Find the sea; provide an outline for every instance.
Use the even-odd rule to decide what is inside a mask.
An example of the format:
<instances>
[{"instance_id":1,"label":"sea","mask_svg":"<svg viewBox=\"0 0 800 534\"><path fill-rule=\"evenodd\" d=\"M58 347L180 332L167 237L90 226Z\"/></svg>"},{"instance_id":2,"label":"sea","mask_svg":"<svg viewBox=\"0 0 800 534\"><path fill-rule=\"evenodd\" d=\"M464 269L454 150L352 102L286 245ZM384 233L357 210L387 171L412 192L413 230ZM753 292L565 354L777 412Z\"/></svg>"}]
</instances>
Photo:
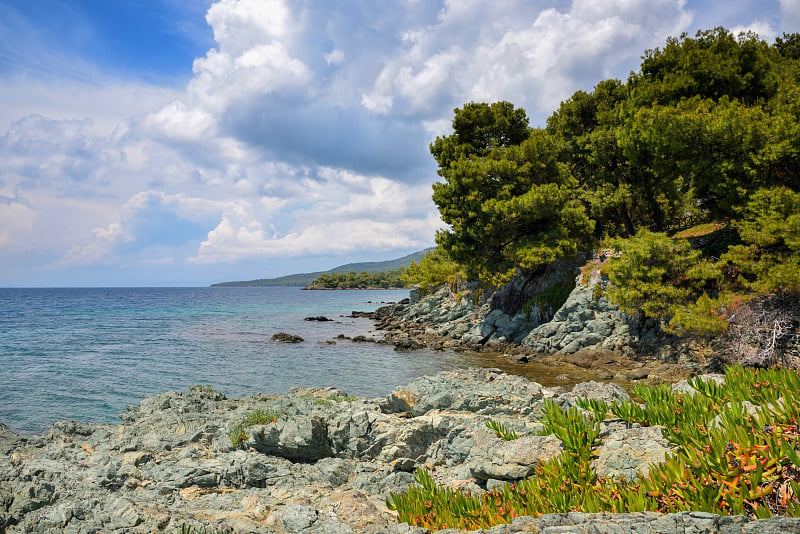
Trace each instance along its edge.
<instances>
[{"instance_id":1,"label":"sea","mask_svg":"<svg viewBox=\"0 0 800 534\"><path fill-rule=\"evenodd\" d=\"M373 343L356 343L335 337L363 335L379 337L370 319L349 317L353 311L373 311L386 303L398 301L408 296L408 290L305 291L298 288L274 287L209 287L201 288L0 288L0 421L18 433L41 433L58 420L117 423L127 405L138 403L142 396L172 390L185 391L192 385L207 384L233 398L258 393L284 393L294 385L322 387L335 386L357 396L380 397L421 375L472 365L465 355L429 351L397 352L392 346ZM280 331L304 337L302 344L273 343L271 337ZM306 317L326 316L331 322L305 321Z\"/></svg>"}]
</instances>

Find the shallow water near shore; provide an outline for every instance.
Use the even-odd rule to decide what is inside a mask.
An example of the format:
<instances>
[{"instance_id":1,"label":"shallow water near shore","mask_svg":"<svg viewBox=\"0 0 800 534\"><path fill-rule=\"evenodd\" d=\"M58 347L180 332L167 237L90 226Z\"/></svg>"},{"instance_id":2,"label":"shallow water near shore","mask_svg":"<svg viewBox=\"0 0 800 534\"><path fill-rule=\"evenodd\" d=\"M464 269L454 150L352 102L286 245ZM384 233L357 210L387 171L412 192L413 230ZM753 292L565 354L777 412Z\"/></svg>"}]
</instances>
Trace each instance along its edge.
<instances>
[{"instance_id":1,"label":"shallow water near shore","mask_svg":"<svg viewBox=\"0 0 800 534\"><path fill-rule=\"evenodd\" d=\"M196 384L208 384L232 397L260 393L283 393L293 385L338 387L356 396L380 397L418 376L469 365L469 356L426 351L396 352L391 346L342 340L326 344L340 334L352 337L373 329L370 319L344 317L354 310L371 311L383 304L407 297L409 291L303 291L298 288L251 288L180 288L0 289L0 421L16 431L42 432L56 420L71 419L89 422L117 422L126 405L138 403L142 395L185 389ZM303 344L272 343L271 335L283 331L305 338ZM330 322L303 321L305 317L323 315L334 320Z\"/></svg>"}]
</instances>

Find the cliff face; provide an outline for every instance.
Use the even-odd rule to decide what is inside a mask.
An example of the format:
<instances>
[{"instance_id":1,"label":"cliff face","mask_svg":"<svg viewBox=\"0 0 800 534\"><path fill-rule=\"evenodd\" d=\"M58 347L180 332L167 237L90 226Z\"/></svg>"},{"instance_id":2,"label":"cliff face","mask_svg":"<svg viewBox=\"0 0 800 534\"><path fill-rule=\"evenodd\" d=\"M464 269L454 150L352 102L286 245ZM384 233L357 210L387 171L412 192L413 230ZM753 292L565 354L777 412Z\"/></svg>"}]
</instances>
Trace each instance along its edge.
<instances>
[{"instance_id":1,"label":"cliff face","mask_svg":"<svg viewBox=\"0 0 800 534\"><path fill-rule=\"evenodd\" d=\"M555 437L537 435L544 398L568 408L579 397L593 397L611 401L629 398L619 386L592 382L577 385L571 393L489 369L472 369L419 378L382 399L353 398L336 389L293 388L286 396L262 395L234 400L207 388L149 396L123 414L121 425L60 422L42 436L24 437L0 426L0 532L180 532L182 524L246 532L348 533L353 532L428 532L399 524L385 506L387 493L403 491L412 482L412 470L424 466L438 482L479 493L531 475L539 462L561 453L563 444ZM686 513L666 516L655 514L610 515L564 514L515 520L514 532L547 532L546 528L572 525L570 532L616 532L623 528L638 532L785 532L779 528L800 528L800 523L783 520L749 523L745 519ZM670 447L657 427L645 428L612 420L604 422L594 467L600 476L631 478L665 456ZM274 422L246 427L247 436L239 448L232 445L229 432L256 408L278 414ZM514 441L503 441L485 427L489 417L524 436ZM503 525L491 532L508 532Z\"/></svg>"},{"instance_id":2,"label":"cliff face","mask_svg":"<svg viewBox=\"0 0 800 534\"><path fill-rule=\"evenodd\" d=\"M580 351L601 352L633 352L636 346L657 344L668 339L652 320L647 320L625 313L603 296L598 287L602 282L599 273L575 276L575 286L562 306L556 310L543 306L516 306L516 311L506 312L507 307L497 304L497 300L506 301L508 290L504 287L487 298L476 289L467 288L457 293L445 287L411 304L386 307L374 315L380 321L377 327L388 330L406 330L415 333L417 343L444 347L462 346L473 348L519 345L528 352L538 354L573 354ZM523 285L518 279L510 285ZM436 343L437 337L446 340Z\"/></svg>"}]
</instances>

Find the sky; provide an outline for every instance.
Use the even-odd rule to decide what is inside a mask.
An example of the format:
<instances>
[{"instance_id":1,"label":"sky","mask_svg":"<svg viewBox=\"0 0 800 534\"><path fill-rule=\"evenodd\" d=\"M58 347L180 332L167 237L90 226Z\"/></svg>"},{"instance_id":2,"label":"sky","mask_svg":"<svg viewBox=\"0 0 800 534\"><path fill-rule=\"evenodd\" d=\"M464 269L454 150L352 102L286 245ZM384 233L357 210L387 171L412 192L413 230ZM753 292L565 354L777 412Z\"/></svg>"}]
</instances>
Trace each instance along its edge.
<instances>
[{"instance_id":1,"label":"sky","mask_svg":"<svg viewBox=\"0 0 800 534\"><path fill-rule=\"evenodd\" d=\"M0 287L73 286L204 286L218 281L263 278L328 269L347 262L392 259L433 245L436 230L444 226L430 197L437 174L428 146L435 137L449 134L454 109L468 102L508 101L526 110L532 126L542 126L560 102L606 78L626 79L646 50L662 46L667 37L723 26L735 32L753 30L770 43L784 32L800 32L800 0L720 1L668 0L217 0L0 0Z\"/></svg>"}]
</instances>

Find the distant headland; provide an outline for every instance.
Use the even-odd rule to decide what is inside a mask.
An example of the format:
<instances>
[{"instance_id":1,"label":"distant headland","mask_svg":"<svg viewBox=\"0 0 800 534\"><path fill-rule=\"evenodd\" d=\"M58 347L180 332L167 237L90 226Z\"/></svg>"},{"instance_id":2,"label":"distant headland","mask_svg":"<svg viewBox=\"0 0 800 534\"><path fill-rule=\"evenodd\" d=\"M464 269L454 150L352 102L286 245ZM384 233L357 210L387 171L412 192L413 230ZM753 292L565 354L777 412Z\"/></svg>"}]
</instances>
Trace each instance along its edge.
<instances>
[{"instance_id":1,"label":"distant headland","mask_svg":"<svg viewBox=\"0 0 800 534\"><path fill-rule=\"evenodd\" d=\"M426 249L392 260L373 262L352 263L339 266L326 271L294 274L275 278L244 281L232 281L213 284L210 287L305 287L310 286L321 276L336 273L345 274L350 272L361 273L379 273L399 270L405 268L413 262L418 262L431 249Z\"/></svg>"}]
</instances>

